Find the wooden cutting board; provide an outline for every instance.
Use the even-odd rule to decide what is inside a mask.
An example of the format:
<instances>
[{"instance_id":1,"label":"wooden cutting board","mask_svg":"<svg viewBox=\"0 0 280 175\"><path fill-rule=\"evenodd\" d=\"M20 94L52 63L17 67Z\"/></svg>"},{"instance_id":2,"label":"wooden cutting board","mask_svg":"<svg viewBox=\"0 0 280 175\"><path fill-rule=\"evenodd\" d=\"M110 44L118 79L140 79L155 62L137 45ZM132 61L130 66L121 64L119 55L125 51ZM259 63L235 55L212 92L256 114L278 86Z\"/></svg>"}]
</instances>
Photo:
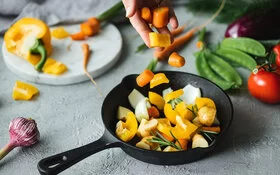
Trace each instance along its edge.
<instances>
[{"instance_id":1,"label":"wooden cutting board","mask_svg":"<svg viewBox=\"0 0 280 175\"><path fill-rule=\"evenodd\" d=\"M81 45L85 42L89 44L92 52L87 68L90 74L95 78L101 75L110 69L117 61L120 56L122 47L122 38L120 33L118 29L112 24L109 23L102 27L102 31L96 36L90 37L83 41L74 41L69 37L62 39L52 39L53 51L52 55L50 57L59 61L63 63L68 67L68 71L63 74L58 76L37 72L32 65L25 60L7 51L4 41L3 44L2 49L4 61L8 68L22 79L36 83L46 84L53 85L64 85L77 83L89 80L89 79L85 74L83 70L83 54ZM70 33L75 33L79 31L79 25L68 25L63 27Z\"/></svg>"}]
</instances>

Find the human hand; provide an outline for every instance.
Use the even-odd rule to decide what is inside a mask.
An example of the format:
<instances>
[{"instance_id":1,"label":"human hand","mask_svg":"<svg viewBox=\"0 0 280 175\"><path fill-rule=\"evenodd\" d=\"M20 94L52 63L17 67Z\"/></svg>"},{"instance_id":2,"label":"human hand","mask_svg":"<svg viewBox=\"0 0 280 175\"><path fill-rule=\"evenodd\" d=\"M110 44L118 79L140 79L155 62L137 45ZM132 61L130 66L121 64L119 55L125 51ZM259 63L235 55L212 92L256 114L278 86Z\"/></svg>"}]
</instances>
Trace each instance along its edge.
<instances>
[{"instance_id":1,"label":"human hand","mask_svg":"<svg viewBox=\"0 0 280 175\"><path fill-rule=\"evenodd\" d=\"M158 7L165 6L169 7L169 22L170 26L174 29L178 27L178 21L173 9L171 6L171 4L170 0L122 0L123 3L126 10L126 17L129 18L130 22L135 29L139 34L145 43L148 47L150 46L149 37L149 33L153 31L152 30L149 25L149 24L144 21L145 20L141 18L141 9L144 7L153 8ZM172 41L174 39L173 38L168 27L165 27L161 28L157 28L158 33L166 33L170 35Z\"/></svg>"}]
</instances>

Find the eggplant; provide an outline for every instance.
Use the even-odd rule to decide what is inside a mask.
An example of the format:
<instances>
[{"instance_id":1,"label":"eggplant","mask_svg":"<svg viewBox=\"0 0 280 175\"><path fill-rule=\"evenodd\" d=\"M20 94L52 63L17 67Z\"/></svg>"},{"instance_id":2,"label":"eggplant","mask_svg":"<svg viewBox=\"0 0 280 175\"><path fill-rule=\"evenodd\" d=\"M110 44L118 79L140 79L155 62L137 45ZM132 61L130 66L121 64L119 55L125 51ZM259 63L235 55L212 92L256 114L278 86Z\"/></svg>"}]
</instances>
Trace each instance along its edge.
<instances>
[{"instance_id":1,"label":"eggplant","mask_svg":"<svg viewBox=\"0 0 280 175\"><path fill-rule=\"evenodd\" d=\"M249 37L258 40L264 40L279 39L280 37L280 12L279 14L280 9L279 7L267 10L259 10L252 13L250 13L239 18L232 23L228 25L228 26L225 32L225 37L234 37L232 38L241 37Z\"/></svg>"}]
</instances>

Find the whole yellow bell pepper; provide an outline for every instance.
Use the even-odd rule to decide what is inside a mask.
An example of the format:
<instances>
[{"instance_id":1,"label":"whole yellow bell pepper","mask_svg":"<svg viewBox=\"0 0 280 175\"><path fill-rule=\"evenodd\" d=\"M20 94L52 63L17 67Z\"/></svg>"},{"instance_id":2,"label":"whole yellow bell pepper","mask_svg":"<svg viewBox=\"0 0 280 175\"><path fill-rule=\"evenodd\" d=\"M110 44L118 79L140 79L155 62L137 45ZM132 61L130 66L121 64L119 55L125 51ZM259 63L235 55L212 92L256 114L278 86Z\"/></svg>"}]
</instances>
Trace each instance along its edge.
<instances>
[{"instance_id":1,"label":"whole yellow bell pepper","mask_svg":"<svg viewBox=\"0 0 280 175\"><path fill-rule=\"evenodd\" d=\"M133 112L128 112L126 117L123 118L125 121L120 120L117 124L116 127L116 135L122 140L126 142L130 141L136 134L137 132L138 124L135 116Z\"/></svg>"},{"instance_id":2,"label":"whole yellow bell pepper","mask_svg":"<svg viewBox=\"0 0 280 175\"><path fill-rule=\"evenodd\" d=\"M19 20L10 27L7 31L4 36L5 45L8 51L13 53L18 56L24 58L30 62L31 64L35 65L36 70L41 71L47 59L47 55L51 55L52 51L51 38L49 27L41 20L34 18L26 17Z\"/></svg>"}]
</instances>

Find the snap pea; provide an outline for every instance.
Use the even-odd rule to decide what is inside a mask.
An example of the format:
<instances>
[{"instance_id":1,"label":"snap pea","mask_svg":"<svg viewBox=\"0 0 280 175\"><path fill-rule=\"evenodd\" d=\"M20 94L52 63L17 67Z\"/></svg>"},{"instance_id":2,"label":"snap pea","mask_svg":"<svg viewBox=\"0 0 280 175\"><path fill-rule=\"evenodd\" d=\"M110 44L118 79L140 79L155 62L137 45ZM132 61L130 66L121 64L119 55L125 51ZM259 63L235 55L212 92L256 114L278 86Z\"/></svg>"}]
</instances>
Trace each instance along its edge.
<instances>
[{"instance_id":1,"label":"snap pea","mask_svg":"<svg viewBox=\"0 0 280 175\"><path fill-rule=\"evenodd\" d=\"M197 70L200 76L201 76L211 81L216 84L224 90L225 90L229 89L235 85L235 83L233 82L229 82L222 79L213 72L211 68L210 68L206 59L203 51L201 51L195 54L196 58L196 64Z\"/></svg>"},{"instance_id":2,"label":"snap pea","mask_svg":"<svg viewBox=\"0 0 280 175\"><path fill-rule=\"evenodd\" d=\"M220 57L216 55L209 51L205 51L205 57L211 69L217 74L225 80L229 82L234 82L236 83L235 87L241 86L242 84L242 79L238 73L229 63L225 61Z\"/></svg>"},{"instance_id":3,"label":"snap pea","mask_svg":"<svg viewBox=\"0 0 280 175\"><path fill-rule=\"evenodd\" d=\"M217 49L215 52L220 56L230 61L248 69L252 71L255 67L256 69L257 64L254 58L253 58L249 55L243 52L236 49L235 49L224 47Z\"/></svg>"},{"instance_id":4,"label":"snap pea","mask_svg":"<svg viewBox=\"0 0 280 175\"><path fill-rule=\"evenodd\" d=\"M237 38L226 38L222 41L221 46L222 47L227 47L237 49L244 52L257 56L263 57L266 56L266 52L265 48L259 41L249 38L244 37L241 37Z\"/></svg>"}]
</instances>

